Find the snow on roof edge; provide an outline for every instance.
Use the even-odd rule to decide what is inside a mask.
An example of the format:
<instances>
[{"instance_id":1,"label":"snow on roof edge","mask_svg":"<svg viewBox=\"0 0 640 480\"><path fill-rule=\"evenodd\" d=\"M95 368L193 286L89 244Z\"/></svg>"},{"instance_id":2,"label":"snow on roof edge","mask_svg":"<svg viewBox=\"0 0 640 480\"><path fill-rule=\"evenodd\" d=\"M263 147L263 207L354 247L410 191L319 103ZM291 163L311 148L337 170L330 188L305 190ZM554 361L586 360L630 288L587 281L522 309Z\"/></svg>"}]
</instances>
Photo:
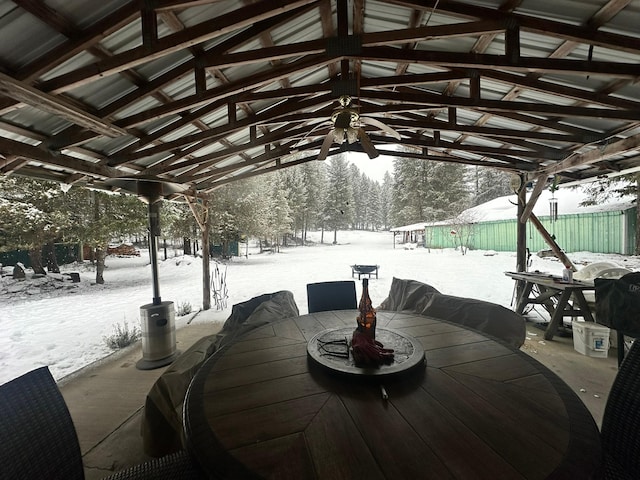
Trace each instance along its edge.
<instances>
[{"instance_id":1,"label":"snow on roof edge","mask_svg":"<svg viewBox=\"0 0 640 480\"><path fill-rule=\"evenodd\" d=\"M554 197L557 201L559 216L575 214L581 214L616 211L625 211L635 206L634 198L630 196L591 206L580 206L580 203L587 199L584 187L560 188L552 194L549 190L543 190L532 212L539 217L550 216L550 199ZM517 195L499 197L464 211L456 218L434 222L421 222L404 226L391 228L390 231L399 232L423 230L427 226L447 225L457 222L463 219L465 223L475 223L517 219Z\"/></svg>"}]
</instances>

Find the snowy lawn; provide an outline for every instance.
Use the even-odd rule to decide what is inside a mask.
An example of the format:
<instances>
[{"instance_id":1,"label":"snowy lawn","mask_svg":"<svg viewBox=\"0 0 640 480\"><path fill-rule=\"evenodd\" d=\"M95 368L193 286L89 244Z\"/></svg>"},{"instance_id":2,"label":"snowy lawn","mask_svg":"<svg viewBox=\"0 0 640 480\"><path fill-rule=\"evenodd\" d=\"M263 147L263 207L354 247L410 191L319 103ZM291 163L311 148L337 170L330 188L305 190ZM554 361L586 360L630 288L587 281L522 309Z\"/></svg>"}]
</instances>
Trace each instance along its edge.
<instances>
[{"instance_id":1,"label":"snowy lawn","mask_svg":"<svg viewBox=\"0 0 640 480\"><path fill-rule=\"evenodd\" d=\"M238 256L227 262L228 306L222 311L211 310L176 318L176 328L182 327L188 322L223 322L230 313L232 305L264 293L287 290L293 293L301 313L307 313L306 284L321 281L351 279L351 264L380 264L379 277L370 281L370 295L376 306L386 297L393 277L415 279L432 285L445 294L477 298L510 307L515 283L502 272L516 270L516 252L469 251L465 257L453 249L429 250L423 248L407 249L402 245L393 246L393 234L386 232L339 231L337 245L316 243L311 246L283 248L280 253L259 253L250 250L248 258ZM112 353L102 338L112 334L116 324L139 325L140 306L150 303L153 297L151 271L148 252L142 251L142 256L129 258L107 257L104 285L94 285L95 273L90 265L63 267L63 272L80 271L81 283L48 279L48 283L62 288L43 292L37 281L29 280L29 294L8 275L10 268L4 267L4 277L0 277L0 384L41 365L49 365L55 378L59 379ZM164 260L160 251L159 280L161 297L178 305L186 301L197 311L202 305L202 270L200 258L179 256ZM585 252L568 255L577 267L596 261L612 261L632 270L640 270L640 258L617 255L592 254ZM557 260L533 256L531 269L560 274L563 267ZM320 233L314 232L309 239L319 243ZM333 232L326 232L325 241L333 241ZM358 283L357 294L362 290Z\"/></svg>"}]
</instances>

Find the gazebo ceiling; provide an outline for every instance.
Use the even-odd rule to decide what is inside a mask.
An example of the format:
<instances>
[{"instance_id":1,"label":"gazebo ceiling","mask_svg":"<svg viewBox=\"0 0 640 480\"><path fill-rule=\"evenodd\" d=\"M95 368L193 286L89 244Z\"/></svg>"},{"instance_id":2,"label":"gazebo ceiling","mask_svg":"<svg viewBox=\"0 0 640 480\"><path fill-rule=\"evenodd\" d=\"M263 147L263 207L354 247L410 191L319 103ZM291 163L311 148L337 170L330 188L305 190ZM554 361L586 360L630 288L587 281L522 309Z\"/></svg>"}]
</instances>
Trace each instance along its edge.
<instances>
[{"instance_id":1,"label":"gazebo ceiling","mask_svg":"<svg viewBox=\"0 0 640 480\"><path fill-rule=\"evenodd\" d=\"M142 176L183 184L195 191L209 191L230 181L316 160L328 135L321 157L347 151L394 155L402 148L405 157L491 167L541 180L556 175L564 183L640 168L640 0L431 0L427 1L335 0L300 1L160 0L131 1L119 0L0 0L0 172L96 186L111 178ZM339 115L343 95L353 100L346 115ZM335 131L332 117L350 132Z\"/></svg>"}]
</instances>

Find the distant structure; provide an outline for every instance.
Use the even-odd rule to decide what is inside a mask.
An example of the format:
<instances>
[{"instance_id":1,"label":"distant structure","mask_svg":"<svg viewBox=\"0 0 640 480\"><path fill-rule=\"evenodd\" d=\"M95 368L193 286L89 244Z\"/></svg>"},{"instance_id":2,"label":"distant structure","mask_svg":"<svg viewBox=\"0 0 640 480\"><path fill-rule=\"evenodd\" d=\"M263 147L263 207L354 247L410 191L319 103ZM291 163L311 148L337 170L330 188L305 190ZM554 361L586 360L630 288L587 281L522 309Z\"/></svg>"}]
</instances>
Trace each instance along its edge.
<instances>
[{"instance_id":1,"label":"distant structure","mask_svg":"<svg viewBox=\"0 0 640 480\"><path fill-rule=\"evenodd\" d=\"M631 255L635 253L636 235L636 205L631 199L625 199L618 202L586 207L578 205L585 198L581 190L567 189L559 189L553 196L547 190L540 196L534 209L534 213L565 253L587 251L597 253L612 253ZM454 237L457 226L464 225L473 229L467 243L469 248L479 250L516 251L517 208L515 195L498 198L464 211L459 217L439 222L424 222L390 229L394 234L394 243L399 234L398 243L416 243L427 248L454 248L459 240ZM527 223L527 246L532 251L545 250L549 248L537 229ZM557 217L550 215L557 208Z\"/></svg>"}]
</instances>

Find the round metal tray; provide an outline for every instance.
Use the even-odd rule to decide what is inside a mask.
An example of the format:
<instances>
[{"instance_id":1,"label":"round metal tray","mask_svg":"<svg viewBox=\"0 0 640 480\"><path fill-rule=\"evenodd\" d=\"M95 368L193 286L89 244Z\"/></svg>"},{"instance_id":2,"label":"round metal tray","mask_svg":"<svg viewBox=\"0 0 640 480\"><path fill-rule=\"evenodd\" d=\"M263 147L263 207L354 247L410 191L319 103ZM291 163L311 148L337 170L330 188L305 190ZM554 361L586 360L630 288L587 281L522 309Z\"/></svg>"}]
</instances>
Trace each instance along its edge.
<instances>
[{"instance_id":1,"label":"round metal tray","mask_svg":"<svg viewBox=\"0 0 640 480\"><path fill-rule=\"evenodd\" d=\"M350 346L351 338L355 327L341 327L322 331L317 334L308 342L307 349L308 356L318 364L331 370L346 374L370 376L384 376L402 373L425 363L424 349L418 340L398 330L377 327L376 332L376 339L383 344L385 348L394 348L394 360L389 364L384 364L377 367L359 367L355 365Z\"/></svg>"}]
</instances>

